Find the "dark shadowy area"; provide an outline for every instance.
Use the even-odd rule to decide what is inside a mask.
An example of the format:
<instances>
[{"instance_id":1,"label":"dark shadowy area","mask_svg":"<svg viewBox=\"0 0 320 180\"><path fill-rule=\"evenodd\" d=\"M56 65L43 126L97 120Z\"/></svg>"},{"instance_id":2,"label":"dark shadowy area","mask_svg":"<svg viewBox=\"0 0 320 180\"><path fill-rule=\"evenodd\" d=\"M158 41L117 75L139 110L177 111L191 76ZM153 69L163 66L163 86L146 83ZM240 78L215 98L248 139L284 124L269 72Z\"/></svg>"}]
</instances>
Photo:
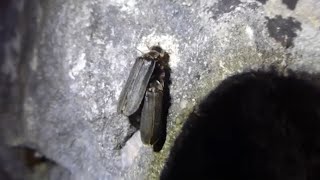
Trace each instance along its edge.
<instances>
[{"instance_id":1,"label":"dark shadowy area","mask_svg":"<svg viewBox=\"0 0 320 180\"><path fill-rule=\"evenodd\" d=\"M222 14L231 12L231 11L235 10L235 8L242 2L239 0L220 0L219 2L214 5L210 7L206 8L206 11L211 13L214 15L210 18L215 19L219 18Z\"/></svg>"},{"instance_id":2,"label":"dark shadowy area","mask_svg":"<svg viewBox=\"0 0 320 180\"><path fill-rule=\"evenodd\" d=\"M297 4L298 0L282 0L283 3L286 4L289 9L294 10Z\"/></svg>"},{"instance_id":3,"label":"dark shadowy area","mask_svg":"<svg viewBox=\"0 0 320 180\"><path fill-rule=\"evenodd\" d=\"M134 135L134 133L138 131L140 126L141 114L141 110L143 106L143 101L140 105L139 109L133 114L128 117L129 123L130 123L130 127L126 133L127 133L126 135L120 143L116 144L115 149L118 150L122 149L130 138Z\"/></svg>"},{"instance_id":4,"label":"dark shadowy area","mask_svg":"<svg viewBox=\"0 0 320 180\"><path fill-rule=\"evenodd\" d=\"M9 1L5 0L0 2L0 67L8 66L8 62L6 62L7 54L4 52L8 51L8 45L10 42L10 40L16 36L17 31L18 15L19 15L15 6L15 1ZM0 113L11 111L15 108L12 102L16 101L15 97L17 96L15 88L15 84L13 74L8 73L9 69L2 68L6 71L0 70Z\"/></svg>"},{"instance_id":5,"label":"dark shadowy area","mask_svg":"<svg viewBox=\"0 0 320 180\"><path fill-rule=\"evenodd\" d=\"M200 74L196 74L195 77L197 80L200 80L201 76Z\"/></svg>"},{"instance_id":6,"label":"dark shadowy area","mask_svg":"<svg viewBox=\"0 0 320 180\"><path fill-rule=\"evenodd\" d=\"M130 123L130 127L127 133L127 134L121 142L116 145L115 149L118 150L122 149L130 138L134 135L135 131L136 133L140 126L141 115L141 111L143 107L143 100L140 105L138 110L133 114L128 117L129 123Z\"/></svg>"},{"instance_id":7,"label":"dark shadowy area","mask_svg":"<svg viewBox=\"0 0 320 180\"><path fill-rule=\"evenodd\" d=\"M128 117L129 121L131 125L132 126L137 129L139 129L140 125L141 113L141 111L143 107L143 101L142 101L138 110L133 114Z\"/></svg>"},{"instance_id":8,"label":"dark shadowy area","mask_svg":"<svg viewBox=\"0 0 320 180\"><path fill-rule=\"evenodd\" d=\"M9 147L5 145L0 145L0 179L17 180L21 180L27 176L30 173L25 163L25 158L21 155L24 155L22 151L16 148Z\"/></svg>"},{"instance_id":9,"label":"dark shadowy area","mask_svg":"<svg viewBox=\"0 0 320 180\"><path fill-rule=\"evenodd\" d=\"M266 4L267 0L256 0L258 1L262 3L262 4Z\"/></svg>"},{"instance_id":10,"label":"dark shadowy area","mask_svg":"<svg viewBox=\"0 0 320 180\"><path fill-rule=\"evenodd\" d=\"M0 3L0 9L3 10L7 8L10 2L10 0L2 0Z\"/></svg>"},{"instance_id":11,"label":"dark shadowy area","mask_svg":"<svg viewBox=\"0 0 320 180\"><path fill-rule=\"evenodd\" d=\"M268 20L267 25L268 31L271 37L275 39L276 41L280 42L282 46L286 48L293 47L294 45L293 41L294 39L297 35L297 30L302 30L301 25L301 23L293 18L294 17L283 18L282 16L278 15L274 18L265 17Z\"/></svg>"},{"instance_id":12,"label":"dark shadowy area","mask_svg":"<svg viewBox=\"0 0 320 180\"><path fill-rule=\"evenodd\" d=\"M32 148L19 146L17 147L0 146L0 179L9 180L26 180L30 179L34 180L41 179L48 179L51 174L54 180L57 176L51 173L50 171L58 167L61 168L56 163L48 159ZM64 173L69 173L63 168Z\"/></svg>"},{"instance_id":13,"label":"dark shadowy area","mask_svg":"<svg viewBox=\"0 0 320 180\"><path fill-rule=\"evenodd\" d=\"M42 163L47 163L51 162L50 160L46 158L42 155L37 152L36 150L26 147L17 147L18 150L21 151L22 155L22 159L24 160L25 164L28 168L32 169L36 166Z\"/></svg>"},{"instance_id":14,"label":"dark shadowy area","mask_svg":"<svg viewBox=\"0 0 320 180\"><path fill-rule=\"evenodd\" d=\"M320 116L319 112L320 106L320 86L311 80L317 77L305 74L301 76L291 72L288 77L273 71L267 72L259 71L257 72L248 72L233 76L225 80L203 100L198 110L191 114L183 127L182 132L178 137L175 142L161 176L162 180L179 179L219 179L230 180L234 179L285 180L315 180L320 178Z\"/></svg>"}]
</instances>

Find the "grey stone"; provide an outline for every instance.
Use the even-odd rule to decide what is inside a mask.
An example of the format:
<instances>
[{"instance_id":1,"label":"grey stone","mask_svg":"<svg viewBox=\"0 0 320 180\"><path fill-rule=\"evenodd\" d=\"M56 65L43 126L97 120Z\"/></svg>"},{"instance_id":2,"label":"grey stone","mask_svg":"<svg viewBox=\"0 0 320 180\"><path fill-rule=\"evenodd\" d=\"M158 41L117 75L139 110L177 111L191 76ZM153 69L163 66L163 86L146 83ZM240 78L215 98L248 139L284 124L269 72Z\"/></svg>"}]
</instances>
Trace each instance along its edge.
<instances>
[{"instance_id":1,"label":"grey stone","mask_svg":"<svg viewBox=\"0 0 320 180\"><path fill-rule=\"evenodd\" d=\"M59 177L66 179L157 179L173 142L184 120L202 98L222 80L235 73L248 69L254 69L272 64L284 68L313 73L320 73L320 2L316 0L298 0L294 7L280 1L228 0L201 1L193 0L174 1L170 0L145 1L137 0L89 0L33 0L29 1L17 0L13 11L16 16L11 26L1 22L1 29L13 28L16 33L4 36L9 38L1 42L0 76L1 110L1 143L10 147L20 146L33 148L58 165L51 172L48 178L55 179ZM152 148L141 144L139 131L132 135L133 131L126 116L116 114L116 106L122 88L136 57L141 55L140 51L147 52L149 47L158 44L170 54L170 62L172 83L170 87L172 102L168 118L166 143L160 153L153 153Z\"/></svg>"}]
</instances>

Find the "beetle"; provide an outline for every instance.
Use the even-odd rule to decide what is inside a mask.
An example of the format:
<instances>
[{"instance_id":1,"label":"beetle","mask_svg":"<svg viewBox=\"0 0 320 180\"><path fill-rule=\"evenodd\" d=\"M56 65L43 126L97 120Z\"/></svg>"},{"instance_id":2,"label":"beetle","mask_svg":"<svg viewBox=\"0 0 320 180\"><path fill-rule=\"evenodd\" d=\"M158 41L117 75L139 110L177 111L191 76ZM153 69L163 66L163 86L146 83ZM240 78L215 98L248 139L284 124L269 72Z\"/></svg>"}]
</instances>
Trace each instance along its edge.
<instances>
[{"instance_id":1,"label":"beetle","mask_svg":"<svg viewBox=\"0 0 320 180\"><path fill-rule=\"evenodd\" d=\"M162 123L163 101L164 88L165 84L165 78L168 74L166 70L169 68L168 61L169 63L169 54L163 50L160 46L152 46L149 52L137 58L130 72L124 87L121 92L118 103L117 112L125 115L129 117L136 113L140 113L140 134L142 142L146 144L154 145L159 139Z\"/></svg>"}]
</instances>

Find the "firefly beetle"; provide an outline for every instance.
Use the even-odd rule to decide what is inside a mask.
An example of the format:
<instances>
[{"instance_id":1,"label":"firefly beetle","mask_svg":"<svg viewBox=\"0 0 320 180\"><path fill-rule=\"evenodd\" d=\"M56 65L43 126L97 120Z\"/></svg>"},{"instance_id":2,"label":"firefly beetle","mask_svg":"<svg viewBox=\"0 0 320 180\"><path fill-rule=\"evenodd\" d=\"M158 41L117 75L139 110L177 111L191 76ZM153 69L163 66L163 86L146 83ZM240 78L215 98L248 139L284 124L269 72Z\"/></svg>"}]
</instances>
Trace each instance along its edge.
<instances>
[{"instance_id":1,"label":"firefly beetle","mask_svg":"<svg viewBox=\"0 0 320 180\"><path fill-rule=\"evenodd\" d=\"M169 75L165 69L169 69L169 54L164 51L160 46L152 46L149 52L137 58L135 62L124 87L121 92L117 109L118 113L121 113L129 117L137 112L140 113L140 134L142 142L146 144L154 145L159 139L162 123L162 116L164 104L163 103L163 96L165 88L166 80Z\"/></svg>"}]
</instances>

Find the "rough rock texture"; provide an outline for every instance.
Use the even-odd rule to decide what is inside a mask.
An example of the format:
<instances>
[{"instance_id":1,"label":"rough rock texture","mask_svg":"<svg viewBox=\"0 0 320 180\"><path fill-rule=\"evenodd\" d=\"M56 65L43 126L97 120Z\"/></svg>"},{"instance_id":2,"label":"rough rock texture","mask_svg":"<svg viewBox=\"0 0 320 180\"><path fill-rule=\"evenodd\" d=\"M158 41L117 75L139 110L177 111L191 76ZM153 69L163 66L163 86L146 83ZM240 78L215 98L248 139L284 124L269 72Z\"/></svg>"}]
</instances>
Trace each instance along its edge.
<instances>
[{"instance_id":1,"label":"rough rock texture","mask_svg":"<svg viewBox=\"0 0 320 180\"><path fill-rule=\"evenodd\" d=\"M162 0L151 1L133 0L126 1L122 0L32 0L28 1L16 0L1 3L0 90L1 143L3 148L0 153L17 146L33 148L55 163L54 168L50 168L48 179L157 179L169 149L185 118L198 102L225 77L246 69L256 68L272 64L280 67L314 73L320 72L320 2L316 0L212 0L186 0L182 1ZM167 141L160 153L153 153L152 148L142 145L138 132L131 137L133 130L126 117L115 113L118 97L136 57L147 51L150 46L158 44L170 54L170 60L172 84L171 89L172 105L169 111ZM5 174L9 176L12 171L6 169L0 171L0 175ZM10 162L5 161L3 166L9 166ZM14 175L12 179L20 179Z\"/></svg>"}]
</instances>

